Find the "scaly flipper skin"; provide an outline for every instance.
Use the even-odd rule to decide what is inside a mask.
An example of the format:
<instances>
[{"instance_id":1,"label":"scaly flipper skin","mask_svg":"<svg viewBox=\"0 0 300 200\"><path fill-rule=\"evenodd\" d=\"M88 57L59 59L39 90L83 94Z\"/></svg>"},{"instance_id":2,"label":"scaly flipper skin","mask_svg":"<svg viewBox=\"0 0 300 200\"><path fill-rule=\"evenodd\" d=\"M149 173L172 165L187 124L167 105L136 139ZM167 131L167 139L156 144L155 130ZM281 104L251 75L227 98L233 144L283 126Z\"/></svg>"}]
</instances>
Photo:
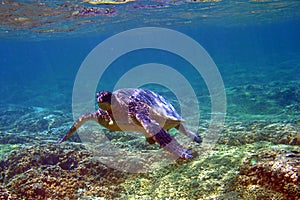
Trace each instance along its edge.
<instances>
[{"instance_id":1,"label":"scaly flipper skin","mask_svg":"<svg viewBox=\"0 0 300 200\"><path fill-rule=\"evenodd\" d=\"M174 155L184 159L191 159L192 155L189 150L186 149L181 145L166 131L155 121L150 119L149 116L149 111L146 105L133 99L134 100L129 103L129 114L131 117L136 119L149 135L151 135L153 139L154 140L159 143L160 146ZM148 138L147 141L149 140Z\"/></svg>"},{"instance_id":2,"label":"scaly flipper skin","mask_svg":"<svg viewBox=\"0 0 300 200\"><path fill-rule=\"evenodd\" d=\"M202 142L202 138L197 134L185 128L183 124L181 124L175 127L175 128L181 132L182 133L189 137L194 141L198 143L201 143Z\"/></svg>"},{"instance_id":3,"label":"scaly flipper skin","mask_svg":"<svg viewBox=\"0 0 300 200\"><path fill-rule=\"evenodd\" d=\"M85 114L80 117L79 118L72 126L69 130L57 143L59 144L65 141L72 136L73 133L81 126L86 122L89 121L95 121L104 126L110 126L113 122L108 112L104 110L100 109L99 108L96 112L90 113Z\"/></svg>"}]
</instances>

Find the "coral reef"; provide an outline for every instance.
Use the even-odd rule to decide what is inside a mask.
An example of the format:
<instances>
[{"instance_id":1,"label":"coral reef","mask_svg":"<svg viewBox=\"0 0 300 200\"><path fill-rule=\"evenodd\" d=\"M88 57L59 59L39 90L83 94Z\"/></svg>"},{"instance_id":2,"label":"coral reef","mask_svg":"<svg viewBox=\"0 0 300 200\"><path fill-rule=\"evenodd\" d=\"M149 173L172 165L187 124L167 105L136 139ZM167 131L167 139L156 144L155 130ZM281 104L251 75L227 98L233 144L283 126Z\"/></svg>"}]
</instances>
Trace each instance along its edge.
<instances>
[{"instance_id":1,"label":"coral reef","mask_svg":"<svg viewBox=\"0 0 300 200\"><path fill-rule=\"evenodd\" d=\"M169 198L174 199L244 199L248 200L257 199L297 199L298 192L291 192L299 189L299 155L300 150L297 146L281 145L274 145L268 142L264 142L238 146L218 145L213 151L208 154L204 154L196 158L189 162L178 162L156 171L138 176L133 179L127 179L122 184L126 192L123 197L135 199L165 199ZM253 180L255 184L248 185ZM280 184L275 184L280 180ZM272 186L265 185L269 183Z\"/></svg>"},{"instance_id":2,"label":"coral reef","mask_svg":"<svg viewBox=\"0 0 300 200\"><path fill-rule=\"evenodd\" d=\"M0 165L1 172L0 177L2 184L0 188L0 199L94 199L98 198L113 199L247 199L295 199L299 196L300 130L298 93L298 89L288 86L281 89L275 84L273 90L271 85L267 86L267 92L256 85L250 85L243 87L236 87L234 93L230 93L228 97L235 99L242 98L231 103L242 103L242 100L248 99L243 108L240 104L236 107L229 105L230 112L235 112L236 116L227 117L227 121L216 145L211 151L203 153L202 145L190 144L190 147L195 154L200 154L190 161L178 161L166 166L159 157L148 159L155 152L159 150L159 145L149 145L141 134L135 133L113 132L102 129L98 124L91 124L81 127L80 138L86 138L85 145L71 142L80 140L77 134L64 144L58 145L54 143L69 129L72 123L71 113L63 105L60 109L6 105L0 105L0 152L1 156ZM118 171L103 164L113 155L103 141L103 137L107 138L109 142L128 154L130 158L137 163L135 167L142 169L147 166L140 162L145 160L149 163L154 163L156 169L148 173L142 174L130 174ZM247 110L260 114L263 120L253 120L243 113ZM201 121L200 134L205 137L209 121ZM252 110L250 96L257 101L256 110ZM270 106L264 114L262 109L266 104ZM285 95L290 100L285 103L281 95ZM106 151L95 158L96 153L102 150ZM171 131L171 135L180 136L176 131ZM273 119L272 113L280 111ZM98 144L93 146L88 146L89 142ZM270 102L263 102L264 99L271 99ZM186 121L193 120L192 116Z\"/></svg>"},{"instance_id":3,"label":"coral reef","mask_svg":"<svg viewBox=\"0 0 300 200\"><path fill-rule=\"evenodd\" d=\"M67 143L62 145L48 144L21 147L14 150L0 162L1 173L0 178L3 186L0 190L0 196L14 198L37 199L61 199L65 198L72 199L90 199L102 197L106 199L163 199L167 198L178 199L192 198L197 199L255 199L259 198L270 199L274 198L281 199L296 199L299 189L299 177L300 151L298 147L286 145L280 146L264 142L237 146L217 145L213 151L202 155L190 161L179 160L172 164L146 174L128 174L109 168L94 158L82 145L74 143ZM199 147L195 150L200 151L201 147Z\"/></svg>"},{"instance_id":4,"label":"coral reef","mask_svg":"<svg viewBox=\"0 0 300 200\"><path fill-rule=\"evenodd\" d=\"M14 144L35 143L36 141L43 142L41 141L48 142L52 140L56 141L58 137L62 132L66 132L69 128L70 125L71 113L65 111L59 110L52 110L44 108L36 107L30 107L11 105L7 106L1 105L0 108L0 144ZM80 141L76 136L71 139L76 141Z\"/></svg>"},{"instance_id":5,"label":"coral reef","mask_svg":"<svg viewBox=\"0 0 300 200\"><path fill-rule=\"evenodd\" d=\"M76 199L86 197L103 197L110 199L117 197L122 189L119 185L125 180L126 174L107 167L96 160L94 160L87 150L84 149L82 145L71 144L59 145L44 144L42 145L28 146L13 150L7 157L0 162L1 174L0 179L3 185L0 191L0 196L10 196L11 198L32 199Z\"/></svg>"},{"instance_id":6,"label":"coral reef","mask_svg":"<svg viewBox=\"0 0 300 200\"><path fill-rule=\"evenodd\" d=\"M299 115L300 111L300 104L299 106L300 98L300 82L292 81L287 84L279 82L271 82L267 84L248 84L227 88L228 108L228 115L232 117L237 117L240 121L244 119L267 120L285 120L294 119L294 115ZM283 86L281 85L286 84Z\"/></svg>"},{"instance_id":7,"label":"coral reef","mask_svg":"<svg viewBox=\"0 0 300 200\"><path fill-rule=\"evenodd\" d=\"M299 198L300 194L300 151L272 150L269 150L253 155L247 158L245 162L241 165L239 174L231 183L228 188L228 192L234 190L240 194L243 199L286 199L295 200Z\"/></svg>"},{"instance_id":8,"label":"coral reef","mask_svg":"<svg viewBox=\"0 0 300 200\"><path fill-rule=\"evenodd\" d=\"M6 200L11 196L9 192L2 186L0 186L0 199L4 199L3 200L5 199Z\"/></svg>"},{"instance_id":9,"label":"coral reef","mask_svg":"<svg viewBox=\"0 0 300 200\"><path fill-rule=\"evenodd\" d=\"M139 199L206 199L209 197L218 196L222 194L225 187L225 183L232 179L235 175L238 168L246 154L236 147L229 147L223 146L210 153L202 155L189 162L185 161L177 161L177 162L159 170L154 171L150 173L140 175L134 179L128 179L122 184L126 191L126 198ZM234 194L230 194L230 197L234 197Z\"/></svg>"},{"instance_id":10,"label":"coral reef","mask_svg":"<svg viewBox=\"0 0 300 200\"><path fill-rule=\"evenodd\" d=\"M275 144L300 145L300 120L292 120L288 122L278 122L264 121L236 122L232 122L228 125L226 125L219 139L218 143L221 144L235 145L233 146L248 144L256 142L265 141L271 142Z\"/></svg>"}]
</instances>

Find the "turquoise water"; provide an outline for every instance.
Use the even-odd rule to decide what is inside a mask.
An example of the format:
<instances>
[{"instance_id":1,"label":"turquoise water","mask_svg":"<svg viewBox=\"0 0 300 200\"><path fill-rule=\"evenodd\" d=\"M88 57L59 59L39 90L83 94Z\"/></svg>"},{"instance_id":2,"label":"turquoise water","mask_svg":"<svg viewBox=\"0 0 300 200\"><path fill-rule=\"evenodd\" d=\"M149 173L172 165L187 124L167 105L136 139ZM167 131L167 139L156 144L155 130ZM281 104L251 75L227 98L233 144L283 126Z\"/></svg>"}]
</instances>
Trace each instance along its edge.
<instances>
[{"instance_id":1,"label":"turquoise water","mask_svg":"<svg viewBox=\"0 0 300 200\"><path fill-rule=\"evenodd\" d=\"M299 143L300 85L300 1L205 1L169 1L165 0L137 1L124 4L108 5L93 5L79 1L66 2L62 1L2 1L0 8L0 115L1 153L8 153L19 145L27 146L48 143L52 144L66 132L73 122L72 109L72 99L74 83L79 69L83 61L96 46L115 34L134 28L149 27L158 27L172 29L187 35L199 43L208 53L215 63L223 80L226 96L226 127L236 126L236 123L250 123L258 134L260 125L254 126L261 123L267 126L274 123L281 127L292 124L294 128L292 131L286 130L281 133L282 138L286 134L297 134ZM113 90L116 83L125 73L139 65L149 63L160 63L174 68L187 79L193 88L199 102L200 111L200 130L207 130L210 115L211 97L202 77L187 61L170 52L151 49L142 49L121 56L113 62L99 79L97 90ZM165 85L145 83L144 87L160 93L174 105L176 109L180 109L177 97ZM4 186L9 191L13 191L9 181L0 176ZM215 194L216 190L210 190L214 192L192 196L200 199L209 194ZM159 180L160 174L156 174L151 177L141 177L150 180ZM173 169L175 180L181 169ZM125 139L123 145L139 144L139 140L127 144ZM166 192L159 199L167 198L171 193ZM114 198L109 191L105 198ZM278 144L271 139L266 139L267 142ZM132 197L133 191L128 191L128 197ZM230 127L226 133L236 131ZM87 12L87 8L92 8L95 10ZM180 42L174 40L174 47ZM89 84L89 77L86 77L86 84ZM21 194L22 198L26 198L26 194ZM72 141L80 141L74 137ZM136 198L144 196L140 193ZM163 78L168 79L168 73ZM193 116L187 120L194 120ZM141 184L136 188L143 188Z\"/></svg>"}]
</instances>

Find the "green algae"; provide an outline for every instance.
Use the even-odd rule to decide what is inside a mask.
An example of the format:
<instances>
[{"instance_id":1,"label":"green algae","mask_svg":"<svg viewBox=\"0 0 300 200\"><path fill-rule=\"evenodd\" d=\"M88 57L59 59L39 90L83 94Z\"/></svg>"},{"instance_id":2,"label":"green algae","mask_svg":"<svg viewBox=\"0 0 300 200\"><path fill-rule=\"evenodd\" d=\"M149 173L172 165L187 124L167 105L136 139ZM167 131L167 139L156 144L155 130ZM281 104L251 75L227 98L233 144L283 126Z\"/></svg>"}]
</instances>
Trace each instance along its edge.
<instances>
[{"instance_id":1,"label":"green algae","mask_svg":"<svg viewBox=\"0 0 300 200\"><path fill-rule=\"evenodd\" d=\"M9 153L13 150L19 147L21 145L17 144L0 144L0 158L1 158L5 155Z\"/></svg>"},{"instance_id":2,"label":"green algae","mask_svg":"<svg viewBox=\"0 0 300 200\"><path fill-rule=\"evenodd\" d=\"M263 151L268 150L284 149L285 150L300 150L300 146L280 145L275 145L270 142L258 142L239 146L220 145L216 146L213 150L193 159L192 161L183 161L180 163L175 163L159 170L137 176L131 179L127 179L122 185L124 189L123 198L130 199L217 199L222 198L220 199L238 198L239 194L238 191L225 192L228 188L228 183L238 174L240 166L242 165L246 158L254 154L258 154ZM256 189L259 191L263 189Z\"/></svg>"}]
</instances>

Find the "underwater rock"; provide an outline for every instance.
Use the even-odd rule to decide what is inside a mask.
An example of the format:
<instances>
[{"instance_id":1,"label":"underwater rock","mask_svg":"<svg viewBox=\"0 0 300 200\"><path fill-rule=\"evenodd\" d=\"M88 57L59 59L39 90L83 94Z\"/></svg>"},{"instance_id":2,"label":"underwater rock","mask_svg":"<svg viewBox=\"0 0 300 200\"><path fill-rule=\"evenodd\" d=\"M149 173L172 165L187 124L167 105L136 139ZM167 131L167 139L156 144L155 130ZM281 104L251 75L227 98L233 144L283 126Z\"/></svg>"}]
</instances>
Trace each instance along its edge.
<instances>
[{"instance_id":1,"label":"underwater rock","mask_svg":"<svg viewBox=\"0 0 300 200\"><path fill-rule=\"evenodd\" d=\"M300 89L300 84L297 82L283 83L271 82L271 83L262 85L258 84L249 84L230 87L226 89L228 104L228 116L234 116L240 119L248 119L251 117L257 119L266 119L283 120L288 118L292 118L299 115Z\"/></svg>"},{"instance_id":2,"label":"underwater rock","mask_svg":"<svg viewBox=\"0 0 300 200\"><path fill-rule=\"evenodd\" d=\"M275 100L279 102L280 105L288 105L300 102L300 90L299 85L295 83L295 85L292 85L284 87L277 87L267 93L267 94L270 98Z\"/></svg>"},{"instance_id":3,"label":"underwater rock","mask_svg":"<svg viewBox=\"0 0 300 200\"><path fill-rule=\"evenodd\" d=\"M76 199L86 197L104 197L108 199L116 198L121 190L119 184L124 181L126 174L107 167L98 161L93 159L89 152L81 145L72 144L56 145L44 144L42 145L28 146L16 149L3 159L0 163L1 172L0 179L3 185L0 191L0 195L5 195L9 193L10 197L25 199Z\"/></svg>"},{"instance_id":4,"label":"underwater rock","mask_svg":"<svg viewBox=\"0 0 300 200\"><path fill-rule=\"evenodd\" d=\"M72 115L67 112L59 110L53 110L45 108L35 107L29 107L13 105L0 105L0 144L15 144L34 143L37 141L47 141L52 140L56 141L58 137L62 132L66 132L69 128L70 124L69 123ZM78 141L78 138L74 138L72 139Z\"/></svg>"},{"instance_id":5,"label":"underwater rock","mask_svg":"<svg viewBox=\"0 0 300 200\"><path fill-rule=\"evenodd\" d=\"M9 195L10 197L10 193L2 186L0 186L0 199L4 199L2 200L6 199L4 200L8 199Z\"/></svg>"},{"instance_id":6,"label":"underwater rock","mask_svg":"<svg viewBox=\"0 0 300 200\"><path fill-rule=\"evenodd\" d=\"M241 195L243 199L284 199L295 200L299 198L300 194L300 151L274 150L268 150L270 151L265 151L259 154L253 155L247 158L245 162L241 165L239 174L237 176L228 186L228 191L237 191Z\"/></svg>"},{"instance_id":7,"label":"underwater rock","mask_svg":"<svg viewBox=\"0 0 300 200\"><path fill-rule=\"evenodd\" d=\"M20 108L17 106L11 106L1 105L0 108L0 130L7 130L7 127L12 127L14 126L16 121L22 116L27 115L25 114L29 113L33 112L33 109L27 107Z\"/></svg>"},{"instance_id":8,"label":"underwater rock","mask_svg":"<svg viewBox=\"0 0 300 200\"><path fill-rule=\"evenodd\" d=\"M234 122L229 125L225 125L225 127L220 135L218 142L218 144L224 144L236 146L241 145L248 144L256 142L264 141L271 142L275 144L300 145L300 125L299 127L300 121L298 120L292 120L288 122L270 122L264 121L242 122Z\"/></svg>"}]
</instances>

